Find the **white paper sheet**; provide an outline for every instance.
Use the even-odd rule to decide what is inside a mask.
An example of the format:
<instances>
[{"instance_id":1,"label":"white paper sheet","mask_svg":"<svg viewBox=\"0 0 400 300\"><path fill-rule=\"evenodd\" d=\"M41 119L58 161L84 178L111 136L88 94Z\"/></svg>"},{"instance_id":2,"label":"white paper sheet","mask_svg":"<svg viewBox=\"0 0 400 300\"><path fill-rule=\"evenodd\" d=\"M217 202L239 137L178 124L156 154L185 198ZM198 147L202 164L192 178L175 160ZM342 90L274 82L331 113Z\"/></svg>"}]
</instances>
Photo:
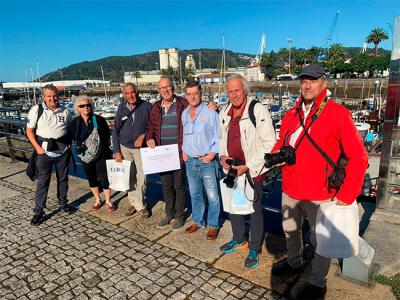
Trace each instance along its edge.
<instances>
[{"instance_id":1,"label":"white paper sheet","mask_svg":"<svg viewBox=\"0 0 400 300\"><path fill-rule=\"evenodd\" d=\"M181 168L180 164L179 153L177 144L170 144L172 145L158 146L153 149L149 148L141 148L141 156L144 174L151 174L163 172L180 169Z\"/></svg>"}]
</instances>

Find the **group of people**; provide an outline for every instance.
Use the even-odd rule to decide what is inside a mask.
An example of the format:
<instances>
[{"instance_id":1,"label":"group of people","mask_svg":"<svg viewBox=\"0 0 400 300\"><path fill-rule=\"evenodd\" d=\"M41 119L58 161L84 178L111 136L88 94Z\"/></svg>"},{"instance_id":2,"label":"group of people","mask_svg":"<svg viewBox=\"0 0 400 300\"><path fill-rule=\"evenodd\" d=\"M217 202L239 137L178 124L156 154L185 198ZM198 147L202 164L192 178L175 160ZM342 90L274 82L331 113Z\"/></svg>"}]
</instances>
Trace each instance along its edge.
<instances>
[{"instance_id":1,"label":"group of people","mask_svg":"<svg viewBox=\"0 0 400 300\"><path fill-rule=\"evenodd\" d=\"M115 208L110 199L110 191L105 161L113 157L118 163L125 159L131 161L131 182L128 197L130 205L125 214L129 215L140 214L143 218L151 217L145 202L146 177L143 173L140 148L174 144L178 145L181 169L160 173L165 204L165 215L157 225L161 228L171 224L173 231L183 227L185 222L186 191L185 180L186 176L191 202L193 223L184 230L188 235L207 226L207 240L215 240L218 236L220 225L221 200L220 187L220 165L225 173L234 171L236 177L244 176L254 191L252 202L254 212L250 215L250 239L246 239L245 216L240 214L230 214L233 235L232 240L220 247L221 252L228 253L240 249L249 249L244 265L249 268L257 267L264 237L264 217L262 201L262 184L267 175L264 157L265 153L279 153L285 147L292 147L296 162L279 162L282 169L282 223L287 243L288 257L272 266L272 275L294 275L303 272L307 262L303 260L302 224L306 216L311 227L311 242L316 246L315 231L316 215L320 204L326 201L336 201L336 205L348 205L354 202L361 188L368 161L368 155L348 111L328 97L325 71L321 66L312 64L304 68L299 76L301 96L296 104L283 118L278 142L272 120L267 109L260 103L248 98L249 86L241 75L234 74L227 77L225 85L229 103L219 111L203 103L201 86L195 81L186 83L185 98L175 95L172 79L163 76L158 83L160 99L152 105L140 99L137 87L131 83L124 84L123 93L125 102L118 106L112 136L112 151L109 146L110 134L104 118L94 114L92 103L85 95L75 101L76 118L72 119L70 112L58 106L57 89L51 85L45 86L43 92L43 103L33 107L29 113L27 127L27 135L37 154L38 177L34 213L31 223L36 225L42 222L52 168L55 164L58 191L57 196L62 212L69 213L67 201L68 181L68 168L71 152L70 144L75 141L95 202L92 209L97 210L102 206L99 187L103 189L107 209L112 212ZM331 259L315 253L308 283L298 295L298 299L317 299L326 293L326 281ZM328 177L333 168L314 144L322 148L334 163L344 154L348 161L345 170L346 176L339 190L331 190L328 186ZM93 152L89 141L97 138L99 146Z\"/></svg>"}]
</instances>

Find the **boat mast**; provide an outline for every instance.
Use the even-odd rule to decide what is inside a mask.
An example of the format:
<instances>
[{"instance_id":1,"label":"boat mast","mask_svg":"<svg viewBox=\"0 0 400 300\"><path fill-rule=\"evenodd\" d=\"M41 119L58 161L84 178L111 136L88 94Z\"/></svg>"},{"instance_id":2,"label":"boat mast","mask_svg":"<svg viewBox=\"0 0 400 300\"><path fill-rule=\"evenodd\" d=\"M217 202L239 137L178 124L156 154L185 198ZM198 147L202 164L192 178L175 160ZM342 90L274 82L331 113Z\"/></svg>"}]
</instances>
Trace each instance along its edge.
<instances>
[{"instance_id":1,"label":"boat mast","mask_svg":"<svg viewBox=\"0 0 400 300\"><path fill-rule=\"evenodd\" d=\"M220 75L219 86L218 93L222 92L221 91L221 88L222 80L226 79L225 78L225 70L226 66L225 55L225 40L224 33L222 33L222 41L223 47L221 65L221 70Z\"/></svg>"},{"instance_id":2,"label":"boat mast","mask_svg":"<svg viewBox=\"0 0 400 300\"><path fill-rule=\"evenodd\" d=\"M106 99L107 97L108 99L107 95L107 92L105 82L103 68L101 64L101 71L102 75L103 85Z\"/></svg>"}]
</instances>

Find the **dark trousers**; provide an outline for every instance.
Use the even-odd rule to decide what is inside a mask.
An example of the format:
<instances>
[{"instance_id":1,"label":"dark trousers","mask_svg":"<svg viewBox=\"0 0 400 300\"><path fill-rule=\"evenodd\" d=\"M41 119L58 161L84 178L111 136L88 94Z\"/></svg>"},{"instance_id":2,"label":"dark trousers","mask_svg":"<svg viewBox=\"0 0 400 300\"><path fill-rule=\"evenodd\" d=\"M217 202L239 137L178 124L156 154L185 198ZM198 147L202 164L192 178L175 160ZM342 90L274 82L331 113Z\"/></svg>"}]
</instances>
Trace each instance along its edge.
<instances>
[{"instance_id":1,"label":"dark trousers","mask_svg":"<svg viewBox=\"0 0 400 300\"><path fill-rule=\"evenodd\" d=\"M186 190L184 178L184 169L182 168L177 170L160 173L163 188L163 192L165 204L166 217L170 219L177 219L181 222L185 210L186 196Z\"/></svg>"},{"instance_id":2,"label":"dark trousers","mask_svg":"<svg viewBox=\"0 0 400 300\"><path fill-rule=\"evenodd\" d=\"M68 200L67 201L68 185L68 173L70 157L70 152L68 149L61 157L53 158L46 155L38 155L37 160L37 167L38 171L37 184L35 206L34 211L33 209L34 214L41 214L46 206L46 201L51 178L52 166L55 165L57 181L57 197L59 201L60 207L66 207Z\"/></svg>"},{"instance_id":3,"label":"dark trousers","mask_svg":"<svg viewBox=\"0 0 400 300\"><path fill-rule=\"evenodd\" d=\"M259 251L261 249L264 235L264 215L262 203L261 199L262 197L262 182L254 182L255 195L257 193L259 197L253 204L254 212L250 216L250 241L249 248ZM230 217L233 234L233 239L239 242L243 242L246 240L245 235L245 215L240 215L230 214Z\"/></svg>"}]
</instances>

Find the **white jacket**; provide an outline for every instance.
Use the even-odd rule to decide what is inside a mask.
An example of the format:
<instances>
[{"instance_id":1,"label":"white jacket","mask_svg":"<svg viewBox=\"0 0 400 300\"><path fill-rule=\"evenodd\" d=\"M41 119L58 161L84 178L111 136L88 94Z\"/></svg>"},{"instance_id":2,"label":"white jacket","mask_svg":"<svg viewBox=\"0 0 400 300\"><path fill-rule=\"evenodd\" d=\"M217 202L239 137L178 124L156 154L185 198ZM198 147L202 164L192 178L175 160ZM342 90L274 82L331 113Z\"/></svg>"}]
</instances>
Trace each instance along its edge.
<instances>
[{"instance_id":1,"label":"white jacket","mask_svg":"<svg viewBox=\"0 0 400 300\"><path fill-rule=\"evenodd\" d=\"M254 107L254 115L256 119L256 126L255 128L249 117L249 105L251 101L248 100L239 124L240 129L241 145L246 161L246 165L249 169L252 178L259 176L267 171L264 166L264 157L265 153L269 153L273 147L276 141L276 136L271 117L268 111L261 103L257 103ZM225 155L228 156L227 145L228 128L230 123L231 117L227 115L231 107L231 103L220 111L220 126L219 149L219 156Z\"/></svg>"}]
</instances>

